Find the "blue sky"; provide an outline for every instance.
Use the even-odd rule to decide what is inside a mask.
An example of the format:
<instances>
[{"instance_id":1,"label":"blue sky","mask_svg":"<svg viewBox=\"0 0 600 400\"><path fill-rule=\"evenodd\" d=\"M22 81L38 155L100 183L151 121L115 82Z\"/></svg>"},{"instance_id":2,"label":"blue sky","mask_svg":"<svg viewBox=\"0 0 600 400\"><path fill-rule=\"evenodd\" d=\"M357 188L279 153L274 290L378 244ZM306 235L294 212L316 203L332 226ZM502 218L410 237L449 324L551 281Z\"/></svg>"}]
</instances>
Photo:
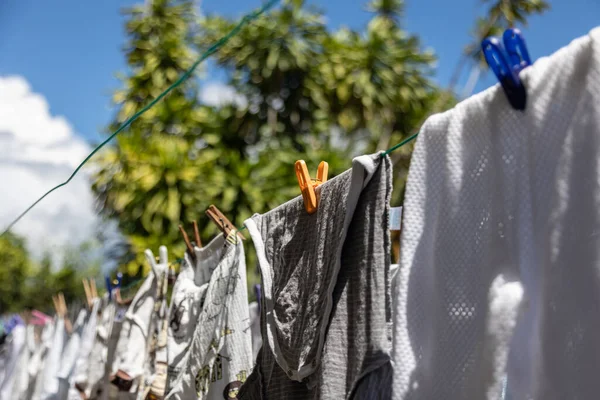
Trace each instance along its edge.
<instances>
[{"instance_id":1,"label":"blue sky","mask_svg":"<svg viewBox=\"0 0 600 400\"><path fill-rule=\"evenodd\" d=\"M6 189L0 199L0 230L44 192L67 178L76 166L92 150L89 142L103 139L103 130L113 115L110 103L110 93L120 85L114 73L127 71L121 50L125 40L120 7L135 4L134 0L107 0L95 1L73 0L0 0L0 177ZM96 215L88 181L89 171L84 170L82 174L38 205L15 227L15 231L28 239L29 249L38 255L43 251L88 238L96 230L105 230ZM466 43L476 18L485 11L480 0L406 0L404 27L421 38L423 46L434 49L439 59L435 75L437 82L446 85ZM533 17L524 33L532 59L548 55L600 24L600 0L560 0L551 3L552 9L541 17ZM362 1L334 0L309 0L324 10L330 30L344 25L357 29L364 27L370 17ZM202 12L225 14L236 18L260 5L261 0L201 0ZM217 83L223 76L208 68L202 96L225 92ZM495 84L492 75L479 80L476 92ZM461 82L466 81L467 70Z\"/></svg>"},{"instance_id":2,"label":"blue sky","mask_svg":"<svg viewBox=\"0 0 600 400\"><path fill-rule=\"evenodd\" d=\"M34 0L2 0L0 9L0 75L22 75L31 85L33 90L46 97L50 105L52 114L65 116L74 127L75 131L84 137L96 139L111 117L110 96L111 90L119 86L114 76L116 71L125 71L125 64L120 49L124 42L123 20L118 8L136 3L131 0L108 0L98 1L64 0L57 2ZM463 47L469 40L468 34L477 16L485 11L479 0L407 0L404 24L407 30L420 36L424 46L433 48L439 58L435 77L442 85L447 83ZM550 54L600 23L600 2L596 0L561 0L551 2L552 9L540 17L533 17L524 33L532 58ZM362 28L370 17L362 1L334 0L313 0L312 2L324 10L330 27L334 29L344 25L354 28ZM231 0L227 1L203 0L200 5L203 11L237 17L260 4L260 0L253 1ZM493 77L485 77L475 89L480 90L494 83Z\"/></svg>"}]
</instances>

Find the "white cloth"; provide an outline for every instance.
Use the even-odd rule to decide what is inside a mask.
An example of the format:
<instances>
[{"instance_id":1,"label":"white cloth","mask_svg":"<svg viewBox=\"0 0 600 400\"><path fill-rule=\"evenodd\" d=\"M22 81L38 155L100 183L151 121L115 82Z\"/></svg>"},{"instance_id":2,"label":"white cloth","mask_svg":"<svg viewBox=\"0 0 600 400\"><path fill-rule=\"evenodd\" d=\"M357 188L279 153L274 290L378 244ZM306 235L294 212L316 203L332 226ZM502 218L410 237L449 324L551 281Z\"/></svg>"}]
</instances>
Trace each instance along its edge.
<instances>
[{"instance_id":1,"label":"white cloth","mask_svg":"<svg viewBox=\"0 0 600 400\"><path fill-rule=\"evenodd\" d=\"M62 400L66 398L68 393L73 391L77 392L71 379L79 356L80 355L82 335L85 327L85 322L87 315L86 309L82 309L78 314L77 318L73 326L72 332L68 340L61 358L61 362L58 366L58 377L60 386L58 399Z\"/></svg>"},{"instance_id":2,"label":"white cloth","mask_svg":"<svg viewBox=\"0 0 600 400\"><path fill-rule=\"evenodd\" d=\"M90 311L89 316L85 324L81 337L81 342L73 378L74 383L89 393L88 386L88 378L90 371L90 356L96 337L96 333L98 318L98 313L101 303L101 298L94 298L92 308Z\"/></svg>"},{"instance_id":3,"label":"white cloth","mask_svg":"<svg viewBox=\"0 0 600 400\"><path fill-rule=\"evenodd\" d=\"M160 252L160 262L157 264L151 251L146 250L146 259L152 267L151 272L137 292L126 313L121 330L111 374L114 375L120 370L128 374L134 381L129 393L136 393L145 371L148 353L148 342L151 331L153 318L155 317L155 304L157 297L157 286L164 273L168 270L167 248L161 245Z\"/></svg>"},{"instance_id":4,"label":"white cloth","mask_svg":"<svg viewBox=\"0 0 600 400\"><path fill-rule=\"evenodd\" d=\"M58 394L59 388L58 366L60 363L65 341L65 326L63 318L55 317L54 330L51 345L47 354L42 373L43 375L41 398L43 400L54 400Z\"/></svg>"},{"instance_id":5,"label":"white cloth","mask_svg":"<svg viewBox=\"0 0 600 400\"><path fill-rule=\"evenodd\" d=\"M87 313L85 309L82 309L78 314L77 318L73 326L72 332L68 340L61 358L61 362L58 366L58 377L62 379L69 379L74 371L79 354L81 343L81 339L85 324Z\"/></svg>"},{"instance_id":6,"label":"white cloth","mask_svg":"<svg viewBox=\"0 0 600 400\"><path fill-rule=\"evenodd\" d=\"M173 288L170 312L170 318L167 341L168 361L167 394L182 368L185 356L191 343L211 275L219 263L225 243L223 235L219 235L203 248L195 248L196 260L194 264L186 252L181 269Z\"/></svg>"},{"instance_id":7,"label":"white cloth","mask_svg":"<svg viewBox=\"0 0 600 400\"><path fill-rule=\"evenodd\" d=\"M13 388L13 398L17 400L23 400L27 399L28 389L31 384L29 373L29 365L36 350L35 333L35 325L26 325L26 341L21 352L16 371L16 379Z\"/></svg>"},{"instance_id":8,"label":"white cloth","mask_svg":"<svg viewBox=\"0 0 600 400\"><path fill-rule=\"evenodd\" d=\"M101 315L96 330L96 338L90 354L90 364L88 378L88 385L86 389L86 396L90 399L107 399L108 393L108 375L110 371L108 371L108 348L113 326L116 308L115 302L108 302L108 295L102 300L105 304L101 311Z\"/></svg>"},{"instance_id":9,"label":"white cloth","mask_svg":"<svg viewBox=\"0 0 600 400\"><path fill-rule=\"evenodd\" d=\"M12 329L7 343L9 346L6 362L3 369L4 371L2 382L0 382L0 400L9 399L13 399L13 389L17 376L17 371L18 363L23 351L26 350L26 329L24 325L18 324Z\"/></svg>"},{"instance_id":10,"label":"white cloth","mask_svg":"<svg viewBox=\"0 0 600 400\"><path fill-rule=\"evenodd\" d=\"M598 27L587 36L577 39L550 57L541 59L520 74L529 95L525 112L513 110L498 85L457 105L453 110L428 118L418 138L408 174L401 239L401 264L395 294L394 327L395 399L500 399L507 373L506 399L536 399L553 400L598 398L600 390L597 368L600 361L600 31Z\"/></svg>"},{"instance_id":11,"label":"white cloth","mask_svg":"<svg viewBox=\"0 0 600 400\"><path fill-rule=\"evenodd\" d=\"M229 235L222 259L212 274L203 307L200 314L190 349L187 353L184 367L166 398L179 400L202 399L220 400L224 398L236 398L237 392L253 368L251 337L249 326L248 301L246 282L246 269L243 245L234 232Z\"/></svg>"},{"instance_id":12,"label":"white cloth","mask_svg":"<svg viewBox=\"0 0 600 400\"><path fill-rule=\"evenodd\" d=\"M42 393L44 382L44 372L46 369L46 364L54 336L55 322L51 321L45 325L42 331L40 344L33 355L28 366L28 371L30 379L30 386L28 390L31 399L36 400L40 399Z\"/></svg>"}]
</instances>

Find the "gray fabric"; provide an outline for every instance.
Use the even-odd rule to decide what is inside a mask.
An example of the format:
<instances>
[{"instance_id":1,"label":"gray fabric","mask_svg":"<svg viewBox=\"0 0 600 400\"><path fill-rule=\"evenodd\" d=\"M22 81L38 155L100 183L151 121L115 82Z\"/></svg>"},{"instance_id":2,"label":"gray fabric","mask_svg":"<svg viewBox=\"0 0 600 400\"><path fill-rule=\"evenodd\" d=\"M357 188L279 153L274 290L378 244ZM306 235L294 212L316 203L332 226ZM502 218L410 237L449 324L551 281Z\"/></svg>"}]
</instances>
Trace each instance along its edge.
<instances>
[{"instance_id":1,"label":"gray fabric","mask_svg":"<svg viewBox=\"0 0 600 400\"><path fill-rule=\"evenodd\" d=\"M261 307L261 326L264 342L254 370L242 388L238 399L294 399L389 398L391 394L390 340L387 326L391 318L388 271L390 258L390 246L388 226L388 205L391 192L391 162L377 154L355 158L353 168L320 186L320 198L317 214L306 214L301 196L266 214L253 216L246 224L256 247L263 280L263 303Z\"/></svg>"}]
</instances>

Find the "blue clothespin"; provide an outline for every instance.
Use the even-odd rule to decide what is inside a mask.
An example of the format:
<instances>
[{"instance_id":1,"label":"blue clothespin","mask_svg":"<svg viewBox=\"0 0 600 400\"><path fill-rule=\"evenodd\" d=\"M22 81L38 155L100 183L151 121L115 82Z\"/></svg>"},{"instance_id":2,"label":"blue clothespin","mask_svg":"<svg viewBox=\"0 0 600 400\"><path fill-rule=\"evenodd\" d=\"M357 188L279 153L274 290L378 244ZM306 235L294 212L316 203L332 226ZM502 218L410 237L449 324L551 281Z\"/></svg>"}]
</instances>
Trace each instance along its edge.
<instances>
[{"instance_id":1,"label":"blue clothespin","mask_svg":"<svg viewBox=\"0 0 600 400\"><path fill-rule=\"evenodd\" d=\"M526 104L527 94L526 90L521 81L518 74L522 69L532 64L521 32L517 29L509 29L504 32L503 38L504 46L497 37L486 38L482 42L482 50L488 64L498 79L502 86L509 102L513 108L520 110L525 110Z\"/></svg>"},{"instance_id":2,"label":"blue clothespin","mask_svg":"<svg viewBox=\"0 0 600 400\"><path fill-rule=\"evenodd\" d=\"M123 276L120 272L117 275L117 284L113 286L110 279L110 276L105 276L105 282L106 288L108 295L109 301L112 301L112 292L113 290L121 287L122 280Z\"/></svg>"},{"instance_id":3,"label":"blue clothespin","mask_svg":"<svg viewBox=\"0 0 600 400\"><path fill-rule=\"evenodd\" d=\"M526 67L531 65L531 61L525 42L524 38L520 30L515 28L511 28L506 30L503 35L504 46L509 58L509 62L517 74Z\"/></svg>"}]
</instances>

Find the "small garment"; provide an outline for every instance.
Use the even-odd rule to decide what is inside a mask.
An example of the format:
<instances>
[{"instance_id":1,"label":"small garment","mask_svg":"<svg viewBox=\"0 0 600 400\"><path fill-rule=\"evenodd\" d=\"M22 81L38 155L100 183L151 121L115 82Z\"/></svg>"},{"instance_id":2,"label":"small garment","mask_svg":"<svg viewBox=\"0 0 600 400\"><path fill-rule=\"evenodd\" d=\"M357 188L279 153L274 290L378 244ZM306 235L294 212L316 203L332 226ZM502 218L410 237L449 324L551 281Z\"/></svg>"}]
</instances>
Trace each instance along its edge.
<instances>
[{"instance_id":1,"label":"small garment","mask_svg":"<svg viewBox=\"0 0 600 400\"><path fill-rule=\"evenodd\" d=\"M13 385L13 399L18 400L23 400L27 399L28 390L31 384L29 373L29 365L36 350L35 333L36 326L29 324L26 327L26 341L21 352L20 358L19 358L16 371L15 381Z\"/></svg>"},{"instance_id":2,"label":"small garment","mask_svg":"<svg viewBox=\"0 0 600 400\"><path fill-rule=\"evenodd\" d=\"M68 340L61 358L60 364L58 365L59 393L57 398L62 400L67 398L69 391L77 391L74 386L72 378L81 347L81 341L87 315L86 309L81 309L73 326L72 332Z\"/></svg>"},{"instance_id":3,"label":"small garment","mask_svg":"<svg viewBox=\"0 0 600 400\"><path fill-rule=\"evenodd\" d=\"M168 279L168 273L164 273L162 277L160 284L157 289L157 300L155 304L155 318L152 325L150 343L149 355L147 365L147 377L144 382L146 387L142 394L138 399L145 400L149 397L153 399L162 399L165 394L168 361L167 354L167 333L169 320L167 299Z\"/></svg>"},{"instance_id":4,"label":"small garment","mask_svg":"<svg viewBox=\"0 0 600 400\"><path fill-rule=\"evenodd\" d=\"M37 400L40 399L43 387L44 379L44 372L46 369L46 364L54 336L55 322L52 320L46 324L42 330L40 344L33 355L28 366L28 371L30 379L30 384L26 398L27 399Z\"/></svg>"},{"instance_id":5,"label":"small garment","mask_svg":"<svg viewBox=\"0 0 600 400\"><path fill-rule=\"evenodd\" d=\"M464 399L598 399L600 388L597 369L600 359L600 27L549 56L542 58L519 74L528 94L525 111L512 110L499 84L458 104L453 110L429 118L419 134L409 170L404 207L399 278L394 295L398 299L394 312L394 400Z\"/></svg>"},{"instance_id":6,"label":"small garment","mask_svg":"<svg viewBox=\"0 0 600 400\"><path fill-rule=\"evenodd\" d=\"M162 245L159 250L159 264L155 261L154 256L150 250L146 250L146 258L151 267L151 271L137 292L125 315L121 329L114 362L112 368L111 381L118 385L121 392L137 393L145 374L150 343L149 341L151 333L153 319L155 318L155 304L158 294L157 290L163 276L168 270L167 248Z\"/></svg>"},{"instance_id":7,"label":"small garment","mask_svg":"<svg viewBox=\"0 0 600 400\"><path fill-rule=\"evenodd\" d=\"M55 400L59 392L59 382L58 369L57 367L60 363L66 336L64 319L59 317L55 317L53 337L52 338L52 342L47 354L42 372L42 383L41 400Z\"/></svg>"},{"instance_id":8,"label":"small garment","mask_svg":"<svg viewBox=\"0 0 600 400\"><path fill-rule=\"evenodd\" d=\"M391 190L391 163L389 158L376 154L354 158L352 168L318 187L319 202L317 213L307 214L301 196L263 215L256 215L244 222L256 247L262 279L261 329L264 340L254 371L240 391L239 399L388 399L391 395L390 329L391 315L389 285L390 246L388 213Z\"/></svg>"},{"instance_id":9,"label":"small garment","mask_svg":"<svg viewBox=\"0 0 600 400\"><path fill-rule=\"evenodd\" d=\"M195 247L195 264L186 252L181 269L173 288L170 311L170 317L167 341L168 363L167 387L166 394L170 391L175 380L181 372L190 345L198 322L198 317L202 308L206 292L211 275L220 261L224 247L225 239L223 235L218 235L207 245L202 248Z\"/></svg>"},{"instance_id":10,"label":"small garment","mask_svg":"<svg viewBox=\"0 0 600 400\"><path fill-rule=\"evenodd\" d=\"M94 298L90 312L82 332L81 338L81 342L73 377L73 381L78 390L87 394L85 395L89 397L90 389L88 380L91 366L90 361L90 355L96 339L96 334L99 310L101 305L101 298Z\"/></svg>"},{"instance_id":11,"label":"small garment","mask_svg":"<svg viewBox=\"0 0 600 400\"><path fill-rule=\"evenodd\" d=\"M252 350L246 281L246 268L243 244L234 230L227 238L221 259L212 274L209 282L203 307L200 313L190 348L186 356L182 370L166 398L172 400L209 399L214 400L235 399L239 389L252 369Z\"/></svg>"},{"instance_id":12,"label":"small garment","mask_svg":"<svg viewBox=\"0 0 600 400\"><path fill-rule=\"evenodd\" d=\"M112 332L116 310L116 306L113 295L111 302L106 294L103 299L104 307L101 307L100 317L97 325L95 341L90 354L90 365L88 377L88 385L86 389L86 395L89 400L98 400L107 399L110 369L108 365L109 357L108 353L109 343Z\"/></svg>"},{"instance_id":13,"label":"small garment","mask_svg":"<svg viewBox=\"0 0 600 400\"><path fill-rule=\"evenodd\" d=\"M262 338L260 328L260 308L258 302L253 302L248 305L249 311L250 325L252 340L252 350L253 360L255 363L259 351L262 346Z\"/></svg>"},{"instance_id":14,"label":"small garment","mask_svg":"<svg viewBox=\"0 0 600 400\"><path fill-rule=\"evenodd\" d=\"M10 332L8 340L4 343L8 350L3 369L3 378L0 384L0 399L13 399L13 388L17 379L18 362L22 356L22 352L26 350L26 329L23 323L19 322Z\"/></svg>"}]
</instances>

